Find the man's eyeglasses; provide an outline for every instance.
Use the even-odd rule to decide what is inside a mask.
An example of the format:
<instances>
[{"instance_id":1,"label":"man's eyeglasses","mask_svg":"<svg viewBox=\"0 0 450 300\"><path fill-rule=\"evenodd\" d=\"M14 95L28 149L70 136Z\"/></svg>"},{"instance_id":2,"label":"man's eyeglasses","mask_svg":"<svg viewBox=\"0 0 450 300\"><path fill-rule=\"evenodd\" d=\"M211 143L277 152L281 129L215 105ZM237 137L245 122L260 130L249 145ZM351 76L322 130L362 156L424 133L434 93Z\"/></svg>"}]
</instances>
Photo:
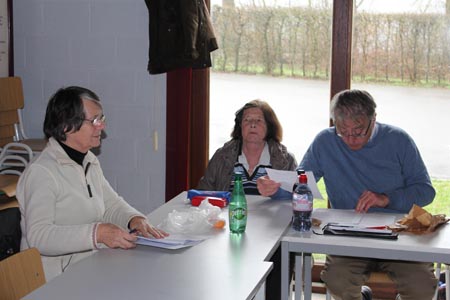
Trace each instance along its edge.
<instances>
[{"instance_id":1,"label":"man's eyeglasses","mask_svg":"<svg viewBox=\"0 0 450 300\"><path fill-rule=\"evenodd\" d=\"M94 126L98 127L105 124L106 120L106 116L103 114L99 116L98 116L93 119L82 119L85 121L89 122Z\"/></svg>"},{"instance_id":2,"label":"man's eyeglasses","mask_svg":"<svg viewBox=\"0 0 450 300\"><path fill-rule=\"evenodd\" d=\"M366 136L367 136L369 130L372 123L372 119L371 119L364 133L363 132L362 133L363 129L356 129L352 131L355 133L349 134L345 133L347 132L338 132L338 130L336 126L335 125L335 129L336 135L342 138L351 138L349 137L358 138L363 138Z\"/></svg>"}]
</instances>

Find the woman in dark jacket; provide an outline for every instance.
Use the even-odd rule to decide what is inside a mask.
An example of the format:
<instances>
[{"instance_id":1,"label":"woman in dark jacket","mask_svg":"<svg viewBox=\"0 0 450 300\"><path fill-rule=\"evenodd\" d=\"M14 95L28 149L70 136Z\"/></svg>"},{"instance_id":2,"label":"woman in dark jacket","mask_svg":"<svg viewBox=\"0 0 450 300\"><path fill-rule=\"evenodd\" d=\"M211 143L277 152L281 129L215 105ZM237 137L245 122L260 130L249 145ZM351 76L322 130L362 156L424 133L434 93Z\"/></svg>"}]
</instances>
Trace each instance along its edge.
<instances>
[{"instance_id":1,"label":"woman in dark jacket","mask_svg":"<svg viewBox=\"0 0 450 300\"><path fill-rule=\"evenodd\" d=\"M220 190L231 191L233 187L233 179L234 172L239 171L243 173L243 177L244 187L246 194L259 194L255 184L258 178L267 174L265 168L271 168L281 170L295 170L297 166L296 160L292 154L288 152L286 147L281 144L282 136L282 128L275 113L266 101L254 100L249 102L236 112L235 123L234 128L231 135L232 139L224 144L224 146L218 149L210 160L204 175L201 179L197 188L204 190Z\"/></svg>"}]
</instances>

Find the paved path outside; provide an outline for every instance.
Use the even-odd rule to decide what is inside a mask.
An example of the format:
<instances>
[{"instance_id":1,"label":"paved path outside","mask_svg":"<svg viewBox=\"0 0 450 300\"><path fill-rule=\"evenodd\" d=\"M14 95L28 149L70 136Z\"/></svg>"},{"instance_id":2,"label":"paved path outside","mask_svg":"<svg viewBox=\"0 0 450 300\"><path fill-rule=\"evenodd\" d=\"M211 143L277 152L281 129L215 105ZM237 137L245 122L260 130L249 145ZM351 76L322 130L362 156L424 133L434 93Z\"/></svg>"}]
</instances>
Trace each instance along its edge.
<instances>
[{"instance_id":1,"label":"paved path outside","mask_svg":"<svg viewBox=\"0 0 450 300\"><path fill-rule=\"evenodd\" d=\"M230 134L234 124L234 113L248 101L259 98L269 102L283 125L284 135L283 142L299 161L316 134L329 125L329 82L325 81L284 78L255 75L246 75L219 73L211 72L210 156L230 138ZM416 142L430 174L432 178L450 179L450 89L432 88L398 87L373 84L355 84L353 88L367 89L373 96L377 104L377 121L394 125L402 128L408 132Z\"/></svg>"}]
</instances>

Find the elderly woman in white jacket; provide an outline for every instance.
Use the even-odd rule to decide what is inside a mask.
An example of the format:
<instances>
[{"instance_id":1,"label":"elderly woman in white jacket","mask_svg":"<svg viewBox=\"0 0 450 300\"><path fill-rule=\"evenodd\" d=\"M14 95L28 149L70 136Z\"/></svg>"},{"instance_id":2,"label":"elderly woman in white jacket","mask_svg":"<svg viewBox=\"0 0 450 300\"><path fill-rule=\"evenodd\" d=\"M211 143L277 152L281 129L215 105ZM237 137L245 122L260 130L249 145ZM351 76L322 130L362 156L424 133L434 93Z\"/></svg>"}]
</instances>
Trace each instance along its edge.
<instances>
[{"instance_id":1,"label":"elderly woman in white jacket","mask_svg":"<svg viewBox=\"0 0 450 300\"><path fill-rule=\"evenodd\" d=\"M135 247L136 233L147 237L164 238L167 234L151 225L145 216L132 207L114 191L104 176L98 160L89 149L100 146L101 133L105 126L105 119L98 96L88 89L74 86L60 89L53 95L48 104L44 124L44 132L49 140L46 148L26 169L20 178L17 188L17 198L19 202L22 216L21 225L22 232L21 249L36 247L40 251L47 281L65 271L70 265L91 254L98 248L105 247L126 249ZM137 232L132 235L131 230Z\"/></svg>"}]
</instances>

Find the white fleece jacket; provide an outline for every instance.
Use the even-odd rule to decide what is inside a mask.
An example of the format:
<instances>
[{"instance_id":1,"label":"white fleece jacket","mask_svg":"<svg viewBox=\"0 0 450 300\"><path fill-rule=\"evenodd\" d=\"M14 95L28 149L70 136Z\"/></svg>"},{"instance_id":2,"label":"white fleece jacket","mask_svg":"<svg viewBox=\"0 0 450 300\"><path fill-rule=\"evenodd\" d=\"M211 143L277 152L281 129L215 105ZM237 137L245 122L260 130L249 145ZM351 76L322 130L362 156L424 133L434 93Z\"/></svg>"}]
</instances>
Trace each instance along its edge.
<instances>
[{"instance_id":1,"label":"white fleece jacket","mask_svg":"<svg viewBox=\"0 0 450 300\"><path fill-rule=\"evenodd\" d=\"M127 229L128 222L135 216L143 216L114 191L104 176L97 157L89 151L84 159L82 167L70 158L55 139L50 138L46 148L25 170L19 180L16 194L20 207L22 217L21 224L22 235L21 249L35 247L40 251L47 281L62 273L68 266L93 253L96 248L95 231L98 223L112 223ZM90 162L89 170L85 176L85 167ZM88 190L88 183L91 190L92 198Z\"/></svg>"}]
</instances>

